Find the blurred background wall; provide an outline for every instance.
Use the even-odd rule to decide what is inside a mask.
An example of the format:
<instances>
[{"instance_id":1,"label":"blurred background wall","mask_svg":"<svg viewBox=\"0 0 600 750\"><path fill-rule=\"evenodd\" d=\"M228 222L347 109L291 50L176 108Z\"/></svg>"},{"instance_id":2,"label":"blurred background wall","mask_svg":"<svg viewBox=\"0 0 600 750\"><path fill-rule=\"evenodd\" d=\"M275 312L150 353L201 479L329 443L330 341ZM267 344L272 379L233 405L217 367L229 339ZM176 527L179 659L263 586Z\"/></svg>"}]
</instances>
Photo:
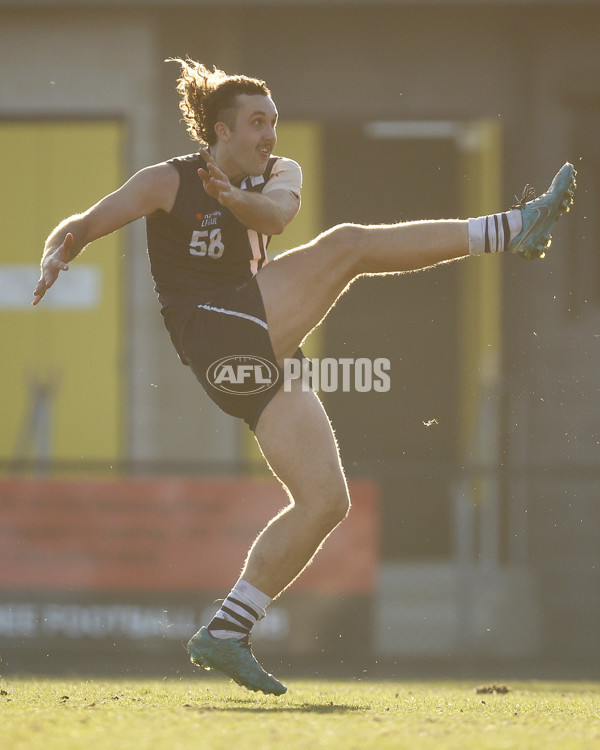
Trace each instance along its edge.
<instances>
[{"instance_id":1,"label":"blurred background wall","mask_svg":"<svg viewBox=\"0 0 600 750\"><path fill-rule=\"evenodd\" d=\"M331 1L195 2L0 0L0 147L5 168L2 184L3 240L0 249L0 333L3 342L2 465L5 478L173 476L261 476L262 469L245 430L212 406L172 350L158 311L148 267L142 221L99 243L73 265L74 282L34 312L28 306L44 237L61 218L84 209L145 165L194 150L181 122L174 84L178 68L164 58L188 55L209 65L266 79L281 117L279 152L299 159L305 171L303 211L274 246L276 251L302 242L339 221L379 222L474 215L505 207L528 181L541 193L564 160L573 161L579 173L575 208L555 231L552 249L543 262L488 258L400 278L360 279L306 346L316 355L386 357L391 361L390 393L324 393L349 477L370 479L381 491L380 560L368 608L357 607L354 617L367 617L372 655L387 661L446 660L469 665L496 658L600 671L600 482L599 457L600 287L599 234L600 8L596 2ZM9 504L13 490L4 485L2 502ZM15 591L6 590L2 601L15 602Z\"/></svg>"}]
</instances>

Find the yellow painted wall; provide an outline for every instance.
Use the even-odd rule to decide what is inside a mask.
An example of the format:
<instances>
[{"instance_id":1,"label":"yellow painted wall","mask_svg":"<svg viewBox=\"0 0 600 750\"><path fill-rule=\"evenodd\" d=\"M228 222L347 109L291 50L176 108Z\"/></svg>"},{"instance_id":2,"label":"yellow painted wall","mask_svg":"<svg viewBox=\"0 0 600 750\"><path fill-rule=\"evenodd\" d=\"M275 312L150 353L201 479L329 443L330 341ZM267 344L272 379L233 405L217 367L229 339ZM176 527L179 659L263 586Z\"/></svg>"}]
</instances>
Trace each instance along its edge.
<instances>
[{"instance_id":1,"label":"yellow painted wall","mask_svg":"<svg viewBox=\"0 0 600 750\"><path fill-rule=\"evenodd\" d=\"M0 335L2 358L0 457L3 465L18 458L31 458L35 452L32 440L24 440L32 403L33 383L53 382L50 435L50 459L76 462L119 459L122 449L123 349L123 282L122 241L119 233L101 240L71 264L70 272L88 265L100 284L96 304L78 307L51 306L52 293L58 293L61 277L36 309L30 306L32 287L21 302L9 308L0 300ZM61 219L84 210L121 184L124 128L117 122L25 121L0 123L0 158L3 168L0 202L3 215L3 238L0 248L0 273L12 273L17 265L27 274L38 266L45 238ZM21 434L21 456L14 455Z\"/></svg>"},{"instance_id":2,"label":"yellow painted wall","mask_svg":"<svg viewBox=\"0 0 600 750\"><path fill-rule=\"evenodd\" d=\"M321 131L318 123L293 121L278 125L278 138L276 153L293 159L299 163L303 172L302 206L298 214L281 235L272 238L269 248L270 257L282 251L310 241L322 230L322 172Z\"/></svg>"},{"instance_id":3,"label":"yellow painted wall","mask_svg":"<svg viewBox=\"0 0 600 750\"><path fill-rule=\"evenodd\" d=\"M481 411L484 401L497 393L501 376L502 343L502 267L503 259L500 254L472 259L461 266L460 316L461 402L461 443L466 451L471 452L476 448L477 458L484 460L485 447L481 432ZM480 216L501 210L502 132L497 120L482 120L469 123L470 131L465 139L466 147L463 152L463 169L468 178L463 185L463 213L467 216Z\"/></svg>"}]
</instances>

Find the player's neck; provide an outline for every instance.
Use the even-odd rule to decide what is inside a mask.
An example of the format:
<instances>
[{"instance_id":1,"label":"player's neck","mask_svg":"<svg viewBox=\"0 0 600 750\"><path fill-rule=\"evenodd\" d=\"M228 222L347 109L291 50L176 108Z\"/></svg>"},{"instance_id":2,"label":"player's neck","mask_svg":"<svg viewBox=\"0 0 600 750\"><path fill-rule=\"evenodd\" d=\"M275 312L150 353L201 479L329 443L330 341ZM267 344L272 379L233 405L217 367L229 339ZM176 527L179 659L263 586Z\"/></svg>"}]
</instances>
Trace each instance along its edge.
<instances>
[{"instance_id":1,"label":"player's neck","mask_svg":"<svg viewBox=\"0 0 600 750\"><path fill-rule=\"evenodd\" d=\"M232 184L236 185L240 183L246 175L237 163L236 161L231 158L226 150L218 145L210 147L209 151L215 160L217 166L229 179Z\"/></svg>"}]
</instances>

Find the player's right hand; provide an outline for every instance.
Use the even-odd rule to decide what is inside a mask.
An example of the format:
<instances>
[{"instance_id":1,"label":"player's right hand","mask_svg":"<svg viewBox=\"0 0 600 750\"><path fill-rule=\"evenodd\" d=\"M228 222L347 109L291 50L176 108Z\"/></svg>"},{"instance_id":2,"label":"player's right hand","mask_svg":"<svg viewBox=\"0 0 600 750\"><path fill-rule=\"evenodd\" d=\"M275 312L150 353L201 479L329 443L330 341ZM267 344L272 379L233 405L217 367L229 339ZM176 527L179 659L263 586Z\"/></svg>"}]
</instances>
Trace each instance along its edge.
<instances>
[{"instance_id":1,"label":"player's right hand","mask_svg":"<svg viewBox=\"0 0 600 750\"><path fill-rule=\"evenodd\" d=\"M67 271L69 267L68 263L70 255L69 251L73 243L73 234L67 233L61 245L44 255L41 264L41 275L39 280L33 293L34 298L32 305L37 305L44 296L47 290L53 285L61 271Z\"/></svg>"}]
</instances>

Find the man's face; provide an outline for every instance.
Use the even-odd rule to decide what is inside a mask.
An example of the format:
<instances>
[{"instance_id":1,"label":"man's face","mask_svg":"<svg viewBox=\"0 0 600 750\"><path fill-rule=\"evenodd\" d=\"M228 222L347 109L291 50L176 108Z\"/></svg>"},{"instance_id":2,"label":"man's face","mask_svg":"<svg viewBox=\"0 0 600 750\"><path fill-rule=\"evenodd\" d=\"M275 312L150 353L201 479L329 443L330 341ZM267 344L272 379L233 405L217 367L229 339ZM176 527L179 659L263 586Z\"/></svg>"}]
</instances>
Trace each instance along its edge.
<instances>
[{"instance_id":1,"label":"man's face","mask_svg":"<svg viewBox=\"0 0 600 750\"><path fill-rule=\"evenodd\" d=\"M227 126L222 129L220 140L220 166L232 180L240 179L247 175L257 176L262 174L275 147L276 139L277 110L271 98L267 96L242 94L237 96L237 106L232 127Z\"/></svg>"}]
</instances>

